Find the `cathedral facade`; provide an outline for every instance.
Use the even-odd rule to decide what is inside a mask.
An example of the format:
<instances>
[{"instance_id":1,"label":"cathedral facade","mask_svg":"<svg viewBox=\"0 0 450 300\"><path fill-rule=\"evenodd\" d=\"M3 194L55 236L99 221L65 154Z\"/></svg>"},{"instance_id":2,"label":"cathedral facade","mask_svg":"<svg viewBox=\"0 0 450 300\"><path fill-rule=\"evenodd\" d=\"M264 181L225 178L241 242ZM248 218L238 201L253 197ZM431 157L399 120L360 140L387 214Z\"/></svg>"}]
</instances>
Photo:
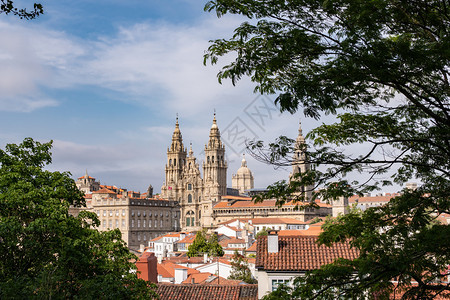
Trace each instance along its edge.
<instances>
[{"instance_id":1,"label":"cathedral facade","mask_svg":"<svg viewBox=\"0 0 450 300\"><path fill-rule=\"evenodd\" d=\"M204 152L205 156L202 164L203 174L203 179L200 173L200 166L192 150L192 144L188 152L184 145L177 117L171 144L167 150L167 160L165 168L165 181L161 189L161 197L179 202L181 208L180 223L182 230L199 230L202 228L209 228L214 226L213 213L213 206L220 201L222 196L226 194L227 189L226 185L227 167L227 163L225 159L225 147L221 140L220 133L215 116L210 130L208 143L205 146Z\"/></svg>"}]
</instances>

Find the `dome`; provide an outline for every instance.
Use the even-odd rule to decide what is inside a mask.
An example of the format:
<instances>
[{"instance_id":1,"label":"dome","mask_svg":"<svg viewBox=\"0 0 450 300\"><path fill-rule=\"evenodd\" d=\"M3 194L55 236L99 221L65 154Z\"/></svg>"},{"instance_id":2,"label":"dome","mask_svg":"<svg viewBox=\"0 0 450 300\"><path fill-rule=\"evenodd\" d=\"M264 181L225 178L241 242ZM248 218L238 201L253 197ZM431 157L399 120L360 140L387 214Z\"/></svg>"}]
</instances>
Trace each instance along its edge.
<instances>
[{"instance_id":1,"label":"dome","mask_svg":"<svg viewBox=\"0 0 450 300\"><path fill-rule=\"evenodd\" d=\"M245 157L245 153L244 155L241 163L241 167L237 170L237 175L247 175L251 176L252 174L250 170L247 166L247 163Z\"/></svg>"}]
</instances>

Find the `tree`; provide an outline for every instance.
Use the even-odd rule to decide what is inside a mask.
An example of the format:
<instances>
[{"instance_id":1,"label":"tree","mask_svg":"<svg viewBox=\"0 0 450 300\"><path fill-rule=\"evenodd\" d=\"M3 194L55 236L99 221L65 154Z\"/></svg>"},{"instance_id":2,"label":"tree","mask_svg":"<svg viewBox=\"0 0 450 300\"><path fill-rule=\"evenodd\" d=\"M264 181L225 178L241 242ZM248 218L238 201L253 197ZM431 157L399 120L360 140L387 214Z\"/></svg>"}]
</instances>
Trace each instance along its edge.
<instances>
[{"instance_id":1,"label":"tree","mask_svg":"<svg viewBox=\"0 0 450 300\"><path fill-rule=\"evenodd\" d=\"M218 239L216 234L211 235L207 241L206 236L206 230L198 231L192 244L188 247L188 251L187 256L192 257L204 254L205 252L211 256L223 256L224 254L223 250L219 243L218 244Z\"/></svg>"},{"instance_id":2,"label":"tree","mask_svg":"<svg viewBox=\"0 0 450 300\"><path fill-rule=\"evenodd\" d=\"M268 232L264 226L263 229L261 229L256 235L255 237L256 241L259 237L263 236L267 236L268 234Z\"/></svg>"},{"instance_id":3,"label":"tree","mask_svg":"<svg viewBox=\"0 0 450 300\"><path fill-rule=\"evenodd\" d=\"M14 6L13 1L9 0L0 0L0 14L4 13L7 14L11 14L19 17L22 19L33 19L44 13L43 7L42 5L38 3L34 3L33 9L31 12L29 11L25 8L20 9Z\"/></svg>"},{"instance_id":4,"label":"tree","mask_svg":"<svg viewBox=\"0 0 450 300\"><path fill-rule=\"evenodd\" d=\"M4 150L0 150L0 298L54 298L58 299L75 298L148 298L155 295L148 283L137 278L136 274L131 272L135 267L131 260L136 258L127 248L121 237L120 230L101 232L91 228L99 226L99 221L95 213L83 211L76 217L69 214L69 205L80 206L85 205L83 193L79 191L69 173L51 172L43 168L51 162L51 142L42 144L27 137L20 145L8 144Z\"/></svg>"},{"instance_id":5,"label":"tree","mask_svg":"<svg viewBox=\"0 0 450 300\"><path fill-rule=\"evenodd\" d=\"M399 292L405 298L430 298L450 292L450 285L444 280L449 274L450 255L448 243L444 237L450 235L449 225L436 222L438 215L450 212L450 136L449 73L450 48L449 27L450 13L448 0L437 1L368 0L304 1L217 0L206 3L205 10L216 12L219 17L225 14L240 14L253 20L237 27L232 38L213 40L205 55L205 62L216 64L221 56L233 53L236 58L219 72L218 80L231 79L233 85L244 76L249 76L256 85L255 91L265 94L277 94L275 101L282 111L295 112L302 108L305 116L318 119L322 114L336 114L338 122L317 127L306 136L309 143L295 144L291 138L283 137L265 147L261 141L249 145L257 157L272 164L291 165L293 152L301 151L311 168L288 182L279 182L271 186L265 197L276 198L281 206L286 199L305 200L303 196L296 196L300 186L310 186L321 191L312 193L312 198L330 199L373 191L391 183L402 184L412 179L422 181L418 190L406 190L386 206L348 214L337 219L328 221L320 238L321 243L328 244L348 239L360 250L361 256L353 262L339 261L296 280L294 290L281 289L301 298L357 298L375 295L380 298ZM346 175L355 171L368 175L365 180L348 182ZM353 150L360 144L370 147L368 151L360 155L354 155L342 148ZM393 168L397 168L389 180L382 177Z\"/></svg>"},{"instance_id":6,"label":"tree","mask_svg":"<svg viewBox=\"0 0 450 300\"><path fill-rule=\"evenodd\" d=\"M228 279L236 280L240 280L245 282L249 284L255 284L258 282L252 276L251 272L248 265L248 260L236 250L231 260L231 262L232 268L231 273Z\"/></svg>"}]
</instances>

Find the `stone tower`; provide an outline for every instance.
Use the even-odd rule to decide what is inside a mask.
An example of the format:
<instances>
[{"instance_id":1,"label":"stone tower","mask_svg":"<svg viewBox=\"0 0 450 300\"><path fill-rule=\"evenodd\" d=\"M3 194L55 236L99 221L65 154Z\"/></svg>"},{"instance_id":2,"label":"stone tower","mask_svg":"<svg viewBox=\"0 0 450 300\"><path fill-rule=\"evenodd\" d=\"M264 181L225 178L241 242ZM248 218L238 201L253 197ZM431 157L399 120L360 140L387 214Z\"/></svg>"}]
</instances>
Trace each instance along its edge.
<instances>
[{"instance_id":1,"label":"stone tower","mask_svg":"<svg viewBox=\"0 0 450 300\"><path fill-rule=\"evenodd\" d=\"M307 164L305 150L306 145L305 143L305 139L303 135L301 126L301 122L299 122L299 127L298 134L294 148L294 151L292 163L292 173L290 174L289 181L295 180L294 175L299 176L298 179L300 179L301 175L308 171L310 168L309 162ZM301 186L298 192L306 195L306 200L310 200L312 192L313 186Z\"/></svg>"},{"instance_id":2,"label":"stone tower","mask_svg":"<svg viewBox=\"0 0 450 300\"><path fill-rule=\"evenodd\" d=\"M252 173L248 167L247 168L247 163L245 157L245 153L242 160L241 165L236 174L232 176L232 188L235 189L239 190L240 195L241 194L245 194L245 190L249 190L254 188L254 178Z\"/></svg>"},{"instance_id":3,"label":"stone tower","mask_svg":"<svg viewBox=\"0 0 450 300\"><path fill-rule=\"evenodd\" d=\"M181 224L184 229L191 230L197 230L201 228L202 207L201 204L203 201L203 182L200 173L199 166L193 153L192 146L191 144L188 156L183 171L183 176L182 187L180 187L183 191L183 195L181 203L181 213L184 217Z\"/></svg>"},{"instance_id":4,"label":"stone tower","mask_svg":"<svg viewBox=\"0 0 450 300\"><path fill-rule=\"evenodd\" d=\"M180 200L181 192L178 188L178 183L182 177L183 166L185 165L187 151L183 144L182 138L177 116L176 123L172 138L172 142L170 146L167 151L167 163L165 169L166 178L165 179L167 190L167 197L172 200Z\"/></svg>"},{"instance_id":5,"label":"stone tower","mask_svg":"<svg viewBox=\"0 0 450 300\"><path fill-rule=\"evenodd\" d=\"M213 123L210 131L208 144L205 147L205 160L203 163L203 172L205 183L210 183L217 188L217 191L213 191L214 194L221 195L226 195L226 181L227 163L225 160L225 147L222 143L220 137L220 132L217 125L215 113L214 116Z\"/></svg>"}]
</instances>

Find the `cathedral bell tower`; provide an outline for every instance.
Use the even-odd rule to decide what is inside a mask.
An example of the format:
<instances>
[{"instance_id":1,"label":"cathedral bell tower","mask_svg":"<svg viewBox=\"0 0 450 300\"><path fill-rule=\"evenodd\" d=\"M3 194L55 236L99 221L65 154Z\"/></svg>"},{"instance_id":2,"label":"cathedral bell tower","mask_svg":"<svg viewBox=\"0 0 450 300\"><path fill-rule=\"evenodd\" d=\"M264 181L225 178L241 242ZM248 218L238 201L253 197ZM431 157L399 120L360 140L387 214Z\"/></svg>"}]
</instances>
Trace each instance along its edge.
<instances>
[{"instance_id":1,"label":"cathedral bell tower","mask_svg":"<svg viewBox=\"0 0 450 300\"><path fill-rule=\"evenodd\" d=\"M165 167L165 185L167 188L167 197L176 200L178 200L180 192L178 189L178 183L182 178L182 173L186 160L186 153L187 151L183 144L182 138L177 116L175 128L172 138L172 142L170 146L167 150L167 163Z\"/></svg>"},{"instance_id":2,"label":"cathedral bell tower","mask_svg":"<svg viewBox=\"0 0 450 300\"><path fill-rule=\"evenodd\" d=\"M214 116L213 123L210 131L208 144L205 147L205 160L203 163L203 169L204 181L211 184L215 187L210 193L210 199L218 201L218 196L226 195L226 181L227 163L225 160L225 147L222 143L220 137L220 132L217 125L215 113Z\"/></svg>"},{"instance_id":3,"label":"cathedral bell tower","mask_svg":"<svg viewBox=\"0 0 450 300\"><path fill-rule=\"evenodd\" d=\"M289 180L290 181L294 180L293 175L300 174L297 180L300 180L301 175L308 171L310 167L309 163L306 162L305 145L305 139L302 133L301 122L299 122L299 126L298 135L296 139L295 148L293 156L292 167L293 167L292 172L290 175ZM313 186L302 186L298 193L305 193L306 199L304 200L310 200L312 192Z\"/></svg>"}]
</instances>

